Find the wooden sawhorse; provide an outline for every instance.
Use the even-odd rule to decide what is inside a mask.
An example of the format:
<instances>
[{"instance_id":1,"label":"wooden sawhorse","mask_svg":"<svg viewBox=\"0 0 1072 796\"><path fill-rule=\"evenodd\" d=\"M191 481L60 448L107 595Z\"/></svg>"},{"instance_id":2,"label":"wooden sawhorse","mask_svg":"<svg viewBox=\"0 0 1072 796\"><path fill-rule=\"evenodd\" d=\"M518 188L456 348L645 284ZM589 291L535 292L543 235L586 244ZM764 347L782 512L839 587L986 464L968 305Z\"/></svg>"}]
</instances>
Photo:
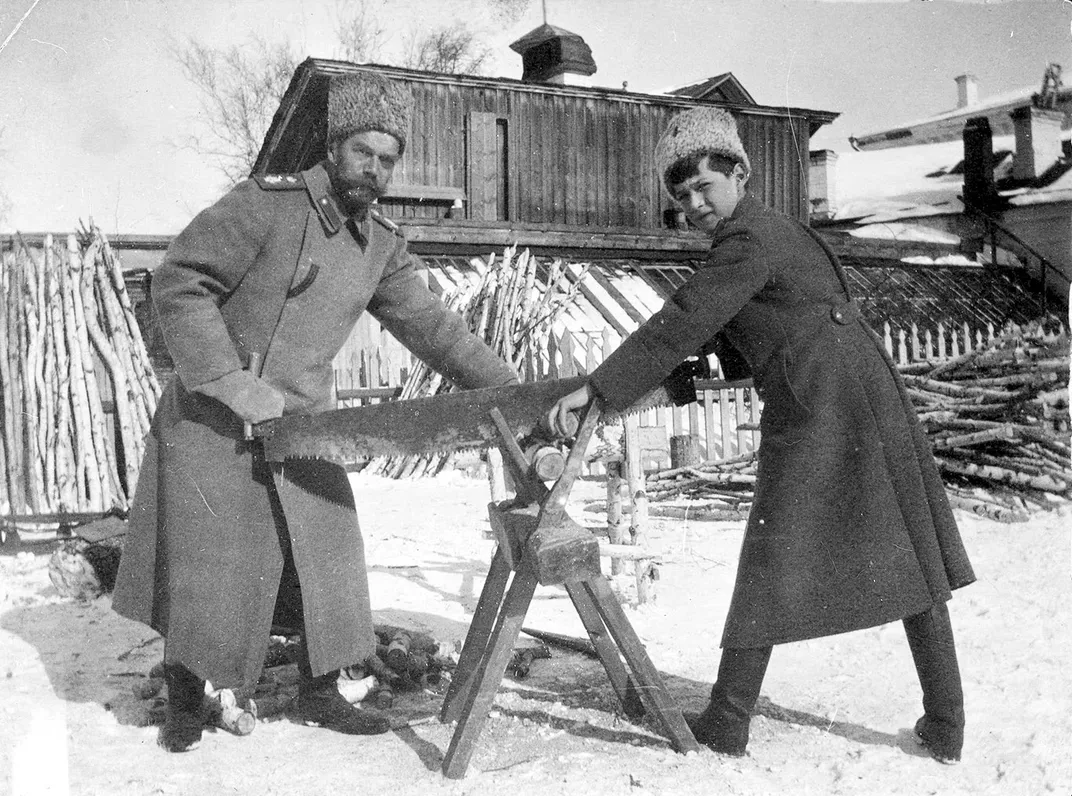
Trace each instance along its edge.
<instances>
[{"instance_id":1,"label":"wooden sawhorse","mask_svg":"<svg viewBox=\"0 0 1072 796\"><path fill-rule=\"evenodd\" d=\"M488 506L498 545L440 715L442 723L458 721L441 768L447 778L463 778L474 748L508 664L537 584L564 584L628 717L636 718L648 712L658 717L676 752L696 751L700 748L600 570L598 540L567 516L565 509L570 489L580 470L587 444L602 412L596 400L586 409L562 474L550 490L533 474L528 460L498 410L490 412L502 439L500 444L514 480L517 495L513 500Z\"/></svg>"}]
</instances>

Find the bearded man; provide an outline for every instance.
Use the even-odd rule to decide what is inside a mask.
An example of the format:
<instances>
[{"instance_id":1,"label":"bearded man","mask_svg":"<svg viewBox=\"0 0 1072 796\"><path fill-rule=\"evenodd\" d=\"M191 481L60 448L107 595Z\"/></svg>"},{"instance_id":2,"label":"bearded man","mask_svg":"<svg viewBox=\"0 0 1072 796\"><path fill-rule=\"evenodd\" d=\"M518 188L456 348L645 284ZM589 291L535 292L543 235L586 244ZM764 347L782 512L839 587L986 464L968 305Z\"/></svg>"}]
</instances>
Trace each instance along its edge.
<instances>
[{"instance_id":1,"label":"bearded man","mask_svg":"<svg viewBox=\"0 0 1072 796\"><path fill-rule=\"evenodd\" d=\"M266 462L259 442L245 440L242 426L293 413L314 413L334 408L332 362L362 313L369 312L418 357L465 389L515 383L516 374L429 291L397 227L375 213L370 205L384 193L406 146L412 101L403 85L369 71L334 78L328 92L327 159L298 175L254 175L197 216L175 239L153 278L152 297L176 374L160 400L143 463L113 601L114 610L163 634L169 705L158 743L169 752L186 752L201 741L203 683L250 692L259 680L273 619L281 613L302 627L299 694L287 712L294 721L350 734L381 734L391 726L385 716L350 705L337 690L338 669L364 660L376 649L364 555L351 486L342 467L321 461ZM252 353L262 359L259 373L246 367Z\"/></svg>"}]
</instances>

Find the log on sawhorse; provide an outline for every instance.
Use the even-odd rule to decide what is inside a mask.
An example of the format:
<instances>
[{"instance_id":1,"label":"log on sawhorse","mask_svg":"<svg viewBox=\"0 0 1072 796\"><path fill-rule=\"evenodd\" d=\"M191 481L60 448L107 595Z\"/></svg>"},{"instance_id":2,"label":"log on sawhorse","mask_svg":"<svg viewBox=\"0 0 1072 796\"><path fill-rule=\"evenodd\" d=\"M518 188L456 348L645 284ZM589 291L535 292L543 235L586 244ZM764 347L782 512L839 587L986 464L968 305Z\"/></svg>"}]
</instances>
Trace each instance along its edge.
<instances>
[{"instance_id":1,"label":"log on sawhorse","mask_svg":"<svg viewBox=\"0 0 1072 796\"><path fill-rule=\"evenodd\" d=\"M503 677L537 585L563 585L573 603L628 717L636 719L648 712L658 718L675 751L684 752L701 749L601 572L597 539L565 514L569 493L582 465L584 453L602 410L593 401L580 424L563 472L550 490L533 474L531 465L498 411L491 411L500 436L505 461L511 469L517 494L513 500L489 505L491 524L498 544L440 716L441 722L458 722L441 768L447 778L462 778Z\"/></svg>"}]
</instances>

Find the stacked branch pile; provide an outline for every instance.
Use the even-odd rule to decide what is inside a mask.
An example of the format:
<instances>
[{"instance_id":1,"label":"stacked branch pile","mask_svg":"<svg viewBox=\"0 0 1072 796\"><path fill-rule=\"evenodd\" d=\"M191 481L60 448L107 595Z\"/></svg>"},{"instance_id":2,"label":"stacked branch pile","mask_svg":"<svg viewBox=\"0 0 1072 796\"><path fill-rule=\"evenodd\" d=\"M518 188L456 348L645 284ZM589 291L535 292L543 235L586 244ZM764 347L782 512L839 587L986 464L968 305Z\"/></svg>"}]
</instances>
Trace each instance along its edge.
<instances>
[{"instance_id":1,"label":"stacked branch pile","mask_svg":"<svg viewBox=\"0 0 1072 796\"><path fill-rule=\"evenodd\" d=\"M4 255L0 277L4 313L0 328L0 515L16 517L79 513L126 513L133 494L149 425L160 392L117 261L104 235L92 224L58 246L49 235L42 250L33 250L17 236L15 250Z\"/></svg>"},{"instance_id":2,"label":"stacked branch pile","mask_svg":"<svg viewBox=\"0 0 1072 796\"><path fill-rule=\"evenodd\" d=\"M576 299L583 272L577 281L571 279L562 261L556 259L544 268L527 249L518 254L515 247L508 247L501 257L491 255L478 280L444 296L444 302L463 317L472 332L487 343L495 353L515 367L519 374L534 375L533 363L542 353L542 343L548 336L553 323L561 311ZM450 460L449 455L383 457L372 461L367 468L369 472L396 478L434 475L444 469ZM452 387L444 378L422 362L418 362L403 387L399 400L429 397L449 391Z\"/></svg>"},{"instance_id":3,"label":"stacked branch pile","mask_svg":"<svg viewBox=\"0 0 1072 796\"><path fill-rule=\"evenodd\" d=\"M898 366L929 439L953 505L1001 521L1022 521L1034 510L1051 509L1072 500L1072 456L1069 433L1069 339L1066 331L1049 332L1042 323L1024 327L1011 327L984 347L947 360L915 362ZM651 474L648 480L648 498L658 501L686 498L704 500L704 508L744 517L751 503L756 473L754 453L735 458Z\"/></svg>"}]
</instances>

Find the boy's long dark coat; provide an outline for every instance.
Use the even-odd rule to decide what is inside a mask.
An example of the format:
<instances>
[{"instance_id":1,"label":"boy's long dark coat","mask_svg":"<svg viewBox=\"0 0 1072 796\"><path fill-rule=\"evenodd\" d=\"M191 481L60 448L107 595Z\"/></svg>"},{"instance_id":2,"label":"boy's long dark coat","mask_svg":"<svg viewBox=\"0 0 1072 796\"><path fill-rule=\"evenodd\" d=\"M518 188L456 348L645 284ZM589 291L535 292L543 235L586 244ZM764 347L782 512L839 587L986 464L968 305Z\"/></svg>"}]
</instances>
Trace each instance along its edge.
<instances>
[{"instance_id":1,"label":"boy's long dark coat","mask_svg":"<svg viewBox=\"0 0 1072 796\"><path fill-rule=\"evenodd\" d=\"M622 409L662 380L682 359L710 345L719 331L746 359L764 403L755 500L746 529L731 606L722 641L728 647L758 647L875 626L923 611L975 579L928 444L897 371L876 334L864 324L849 297L839 265L807 228L746 196L717 232L707 261L674 296L595 371L591 383L614 408Z\"/></svg>"},{"instance_id":2,"label":"boy's long dark coat","mask_svg":"<svg viewBox=\"0 0 1072 796\"><path fill-rule=\"evenodd\" d=\"M162 395L143 464L112 604L120 614L148 624L167 637L166 655L222 688L255 684L263 662L288 541L301 583L307 642L314 675L364 660L375 648L362 543L347 474L339 467L316 461L268 466L257 455L259 446L242 441L242 423L228 407L227 374L241 368L249 351L266 351L262 377L285 395L285 413L311 413L333 408L333 358L366 308L419 357L465 388L480 388L517 380L513 370L470 334L459 316L447 312L418 277L402 237L375 219L349 223L341 214L322 165L300 175L245 181L194 220L174 241L153 280L152 295L177 376Z\"/></svg>"}]
</instances>

